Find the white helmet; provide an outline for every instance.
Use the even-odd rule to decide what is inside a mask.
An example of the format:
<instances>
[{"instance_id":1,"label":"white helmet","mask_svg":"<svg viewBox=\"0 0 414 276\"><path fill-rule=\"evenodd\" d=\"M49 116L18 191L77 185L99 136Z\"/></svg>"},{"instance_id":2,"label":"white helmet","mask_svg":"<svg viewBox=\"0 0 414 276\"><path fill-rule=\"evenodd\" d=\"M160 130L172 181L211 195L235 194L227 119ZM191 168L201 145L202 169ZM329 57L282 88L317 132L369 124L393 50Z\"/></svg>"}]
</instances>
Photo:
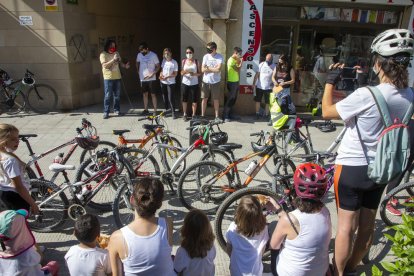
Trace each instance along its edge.
<instances>
[{"instance_id":1,"label":"white helmet","mask_svg":"<svg viewBox=\"0 0 414 276\"><path fill-rule=\"evenodd\" d=\"M414 50L413 45L414 47L414 40L412 35L409 30L403 29L390 29L379 34L373 41L371 45L371 53L377 53L382 56L389 57L387 56L392 56L399 53L408 53L410 56L413 55Z\"/></svg>"}]
</instances>

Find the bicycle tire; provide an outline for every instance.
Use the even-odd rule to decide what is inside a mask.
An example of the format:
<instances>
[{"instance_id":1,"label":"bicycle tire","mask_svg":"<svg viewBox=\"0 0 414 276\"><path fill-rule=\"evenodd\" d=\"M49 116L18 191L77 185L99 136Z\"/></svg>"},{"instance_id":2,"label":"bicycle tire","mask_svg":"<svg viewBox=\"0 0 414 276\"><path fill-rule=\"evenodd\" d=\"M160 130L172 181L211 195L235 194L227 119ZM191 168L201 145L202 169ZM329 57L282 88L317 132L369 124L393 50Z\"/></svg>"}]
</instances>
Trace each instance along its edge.
<instances>
[{"instance_id":1,"label":"bicycle tire","mask_svg":"<svg viewBox=\"0 0 414 276\"><path fill-rule=\"evenodd\" d=\"M404 176L404 183L410 182L414 181L414 164L413 162L407 170ZM410 188L408 188L407 192L414 196L414 190Z\"/></svg>"},{"instance_id":2,"label":"bicycle tire","mask_svg":"<svg viewBox=\"0 0 414 276\"><path fill-rule=\"evenodd\" d=\"M202 161L194 164L184 171L179 180L177 189L179 198L184 207L189 210L194 209L200 209L207 213L211 212L217 209L219 204L227 197L228 193L222 190L222 186L230 187L232 182L229 173L222 177L216 180L210 185L204 186L205 191L203 192L199 190L203 186L201 182L203 178L211 176L211 174L215 175L216 173L225 169L225 167L217 162L209 161ZM224 179L224 183L215 185L219 179ZM192 182L185 179L191 177ZM188 187L193 184L196 187ZM192 192L196 195L191 195L190 192ZM193 196L195 200L192 200Z\"/></svg>"},{"instance_id":3,"label":"bicycle tire","mask_svg":"<svg viewBox=\"0 0 414 276\"><path fill-rule=\"evenodd\" d=\"M135 176L138 177L142 177L154 175L160 175L160 170L159 165L155 158L151 155L148 156L146 162L145 162L139 167L138 168L138 163L143 156L147 153L145 150L136 148L125 148L127 149L123 149L123 155L132 166L134 168Z\"/></svg>"},{"instance_id":4,"label":"bicycle tire","mask_svg":"<svg viewBox=\"0 0 414 276\"><path fill-rule=\"evenodd\" d=\"M69 206L69 202L65 194L63 192L51 200L46 204L40 208L42 215L42 219L38 220L32 215L29 216L28 221L31 230L38 232L51 232L58 229L62 225L63 225L68 217L67 210ZM36 202L36 204L39 204L50 196L54 192L59 191L59 187L53 183L47 181L36 179L32 179L31 184L30 193L32 197Z\"/></svg>"},{"instance_id":5,"label":"bicycle tire","mask_svg":"<svg viewBox=\"0 0 414 276\"><path fill-rule=\"evenodd\" d=\"M277 169L275 172L275 168L277 165L279 160L280 159L274 156L273 157L273 164L270 159L264 166L264 170L269 176L273 177L275 173L278 174ZM303 143L298 149L293 152L294 153L299 155L300 154L310 154L311 152L311 151L308 144L307 143ZM289 151L289 146L287 151L288 153ZM295 145L296 144L292 145L295 146Z\"/></svg>"},{"instance_id":6,"label":"bicycle tire","mask_svg":"<svg viewBox=\"0 0 414 276\"><path fill-rule=\"evenodd\" d=\"M88 153L90 156L94 155L99 150L106 148L112 149L116 147L117 145L111 142L102 140L102 141L100 140L98 145L96 149L92 150L83 149L83 150L80 156L80 163L82 163L84 162L87 155Z\"/></svg>"},{"instance_id":7,"label":"bicycle tire","mask_svg":"<svg viewBox=\"0 0 414 276\"><path fill-rule=\"evenodd\" d=\"M50 86L45 84L36 84L28 91L27 98L28 104L32 111L41 114L45 114L56 110L58 98L56 91Z\"/></svg>"},{"instance_id":8,"label":"bicycle tire","mask_svg":"<svg viewBox=\"0 0 414 276\"><path fill-rule=\"evenodd\" d=\"M6 113L6 114L13 115L19 113L25 109L26 105L26 98L24 94L20 91L15 94L15 98L13 102L10 101L9 92L8 92L3 89L2 90L0 94L0 101L1 107L0 109ZM7 88L14 91L15 89L14 87L10 86ZM14 94L14 92L11 93Z\"/></svg>"},{"instance_id":9,"label":"bicycle tire","mask_svg":"<svg viewBox=\"0 0 414 276\"><path fill-rule=\"evenodd\" d=\"M116 195L114 199L112 207L113 211L113 216L115 224L118 229L123 227L127 225L134 220L134 216L135 212L130 200L132 193L128 185L125 183L120 187L118 189Z\"/></svg>"},{"instance_id":10,"label":"bicycle tire","mask_svg":"<svg viewBox=\"0 0 414 276\"><path fill-rule=\"evenodd\" d=\"M237 191L233 193L224 200L218 209L215 222L215 232L217 240L221 248L226 252L226 247L227 243L226 241L225 234L227 230L230 223L234 221L234 216L238 201L240 199L244 196L249 195L260 195L272 197L277 203L280 199L280 196L273 192L268 189L259 187L248 187ZM273 214L274 218L272 219L277 220L278 216L275 214Z\"/></svg>"},{"instance_id":11,"label":"bicycle tire","mask_svg":"<svg viewBox=\"0 0 414 276\"><path fill-rule=\"evenodd\" d=\"M390 214L387 210L387 204L392 197L397 200L396 204L394 208L399 211L403 214L407 214L414 215L414 208L402 205L407 202L414 203L414 197L410 193L414 188L414 182L409 182L398 186L392 190L385 196L380 205L380 215L382 219L387 226L392 226L397 225L402 223L402 216L398 216Z\"/></svg>"},{"instance_id":12,"label":"bicycle tire","mask_svg":"<svg viewBox=\"0 0 414 276\"><path fill-rule=\"evenodd\" d=\"M29 167L25 167L25 173L26 173L28 178L31 179L37 179L37 175L36 174L33 170L33 169Z\"/></svg>"},{"instance_id":13,"label":"bicycle tire","mask_svg":"<svg viewBox=\"0 0 414 276\"><path fill-rule=\"evenodd\" d=\"M163 148L162 152L164 160L165 160L165 164L167 171L170 171L176 161L180 156L181 152L177 150L171 150L167 148ZM182 146L178 139L169 135L165 137L167 140L168 145L177 147L182 148ZM186 168L186 161L184 158L175 172L174 175L177 177L182 174L182 173Z\"/></svg>"},{"instance_id":14,"label":"bicycle tire","mask_svg":"<svg viewBox=\"0 0 414 276\"><path fill-rule=\"evenodd\" d=\"M279 189L277 188L281 186L279 185L277 185L277 181L273 178L278 175L285 176L290 175L294 176L293 175L296 169L296 167L293 161L289 159L287 159L285 160L286 164L286 167L284 167L281 161L282 160L279 160L275 167L275 172L272 177L273 179L271 185L273 193L274 192L281 195L284 193L283 191L283 187L282 189Z\"/></svg>"}]
</instances>

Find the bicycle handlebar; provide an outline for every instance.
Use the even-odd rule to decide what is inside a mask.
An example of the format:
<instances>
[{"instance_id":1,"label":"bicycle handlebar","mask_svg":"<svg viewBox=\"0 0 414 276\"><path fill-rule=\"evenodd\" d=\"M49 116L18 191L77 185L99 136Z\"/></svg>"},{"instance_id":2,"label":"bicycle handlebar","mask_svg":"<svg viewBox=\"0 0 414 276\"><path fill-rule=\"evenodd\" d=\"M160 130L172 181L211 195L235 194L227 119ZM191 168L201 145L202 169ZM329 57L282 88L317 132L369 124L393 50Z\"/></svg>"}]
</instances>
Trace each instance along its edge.
<instances>
[{"instance_id":1,"label":"bicycle handlebar","mask_svg":"<svg viewBox=\"0 0 414 276\"><path fill-rule=\"evenodd\" d=\"M187 127L186 130L194 130L206 127L207 126L211 127L215 125L217 125L217 126L224 123L225 122L219 121L221 122L218 122L214 120L209 120L207 124L200 124L193 126Z\"/></svg>"},{"instance_id":2,"label":"bicycle handlebar","mask_svg":"<svg viewBox=\"0 0 414 276\"><path fill-rule=\"evenodd\" d=\"M250 136L263 136L264 135L264 131L262 130L263 131L252 133L250 133Z\"/></svg>"}]
</instances>

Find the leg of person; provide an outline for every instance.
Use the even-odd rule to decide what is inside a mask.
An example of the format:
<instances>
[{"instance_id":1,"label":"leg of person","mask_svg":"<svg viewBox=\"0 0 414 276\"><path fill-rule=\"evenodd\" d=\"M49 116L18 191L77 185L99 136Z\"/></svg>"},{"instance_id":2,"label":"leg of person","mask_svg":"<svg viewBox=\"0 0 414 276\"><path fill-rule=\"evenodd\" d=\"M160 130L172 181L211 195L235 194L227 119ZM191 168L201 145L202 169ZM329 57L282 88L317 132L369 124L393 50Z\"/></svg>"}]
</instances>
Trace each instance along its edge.
<instances>
[{"instance_id":1,"label":"leg of person","mask_svg":"<svg viewBox=\"0 0 414 276\"><path fill-rule=\"evenodd\" d=\"M233 110L233 108L235 104L237 101L238 96L240 89L240 87L239 82L238 82L234 84L234 95L233 99L231 103L229 114L230 119L232 119L237 120L241 118L239 117L234 115Z\"/></svg>"},{"instance_id":2,"label":"leg of person","mask_svg":"<svg viewBox=\"0 0 414 276\"><path fill-rule=\"evenodd\" d=\"M384 189L385 189L385 185L379 185L372 183L373 189L364 192L363 195L361 205L360 216L357 235L354 243L354 247L350 258L347 264L346 269L350 271L354 271L357 266L361 261L368 251L372 243L375 226L375 219L378 207L380 203Z\"/></svg>"},{"instance_id":3,"label":"leg of person","mask_svg":"<svg viewBox=\"0 0 414 276\"><path fill-rule=\"evenodd\" d=\"M226 102L224 108L224 119L230 119L231 111L232 113L232 108L234 105L237 99L237 95L239 84L238 82L227 82L228 93Z\"/></svg>"},{"instance_id":4,"label":"leg of person","mask_svg":"<svg viewBox=\"0 0 414 276\"><path fill-rule=\"evenodd\" d=\"M188 117L187 116L187 106L189 90L189 86L185 85L186 84L181 84L182 103L183 113L183 117L184 121L186 121Z\"/></svg>"},{"instance_id":5,"label":"leg of person","mask_svg":"<svg viewBox=\"0 0 414 276\"><path fill-rule=\"evenodd\" d=\"M273 91L269 90L264 90L263 94L265 105L265 115L267 119L270 119L269 104L270 93Z\"/></svg>"},{"instance_id":6,"label":"leg of person","mask_svg":"<svg viewBox=\"0 0 414 276\"><path fill-rule=\"evenodd\" d=\"M260 107L261 101L263 94L263 90L259 88L256 88L256 95L254 97L255 104L255 108L256 112L255 119L258 120L260 119Z\"/></svg>"},{"instance_id":7,"label":"leg of person","mask_svg":"<svg viewBox=\"0 0 414 276\"><path fill-rule=\"evenodd\" d=\"M162 97L165 109L166 110L168 110L168 85L163 83L160 83L161 87Z\"/></svg>"},{"instance_id":8,"label":"leg of person","mask_svg":"<svg viewBox=\"0 0 414 276\"><path fill-rule=\"evenodd\" d=\"M193 85L191 88L191 92L192 98L191 96L192 102L192 116L196 116L197 108L197 104L199 97L199 85L197 84L198 85Z\"/></svg>"},{"instance_id":9,"label":"leg of person","mask_svg":"<svg viewBox=\"0 0 414 276\"><path fill-rule=\"evenodd\" d=\"M285 125L288 129L294 129L296 124L296 118L298 118L294 115L289 115L289 117ZM291 139L293 132L288 132L285 139L285 143L288 144L291 140Z\"/></svg>"},{"instance_id":10,"label":"leg of person","mask_svg":"<svg viewBox=\"0 0 414 276\"><path fill-rule=\"evenodd\" d=\"M0 191L0 199L6 207L7 209L11 210L15 210L24 209L28 211L30 211L30 204L25 201L17 192L9 191Z\"/></svg>"},{"instance_id":11,"label":"leg of person","mask_svg":"<svg viewBox=\"0 0 414 276\"><path fill-rule=\"evenodd\" d=\"M220 119L219 116L219 103L221 95L220 82L212 84L211 85L211 92L214 108L215 113L215 117L218 121Z\"/></svg>"},{"instance_id":12,"label":"leg of person","mask_svg":"<svg viewBox=\"0 0 414 276\"><path fill-rule=\"evenodd\" d=\"M157 112L157 104L156 85L156 81L154 80L149 82L149 89L151 96L154 110L154 114L158 113Z\"/></svg>"},{"instance_id":13,"label":"leg of person","mask_svg":"<svg viewBox=\"0 0 414 276\"><path fill-rule=\"evenodd\" d=\"M148 113L148 100L149 86L148 81L142 81L141 84L141 90L143 95L143 99L144 109L141 115L147 115Z\"/></svg>"},{"instance_id":14,"label":"leg of person","mask_svg":"<svg viewBox=\"0 0 414 276\"><path fill-rule=\"evenodd\" d=\"M108 118L110 110L110 97L112 85L111 84L111 80L104 80L104 113L103 118L106 119Z\"/></svg>"},{"instance_id":15,"label":"leg of person","mask_svg":"<svg viewBox=\"0 0 414 276\"><path fill-rule=\"evenodd\" d=\"M115 114L119 116L120 114L121 116L120 109L120 102L121 84L121 80L119 79L113 81L113 89L114 101L114 105L113 109Z\"/></svg>"},{"instance_id":16,"label":"leg of person","mask_svg":"<svg viewBox=\"0 0 414 276\"><path fill-rule=\"evenodd\" d=\"M207 105L208 99L210 95L211 91L211 85L203 82L202 84L201 95L202 101L202 105L201 116L204 118Z\"/></svg>"},{"instance_id":17,"label":"leg of person","mask_svg":"<svg viewBox=\"0 0 414 276\"><path fill-rule=\"evenodd\" d=\"M172 114L173 119L176 119L175 108L175 101L174 97L175 89L175 84L170 84L167 86L168 96L169 106L170 106Z\"/></svg>"}]
</instances>

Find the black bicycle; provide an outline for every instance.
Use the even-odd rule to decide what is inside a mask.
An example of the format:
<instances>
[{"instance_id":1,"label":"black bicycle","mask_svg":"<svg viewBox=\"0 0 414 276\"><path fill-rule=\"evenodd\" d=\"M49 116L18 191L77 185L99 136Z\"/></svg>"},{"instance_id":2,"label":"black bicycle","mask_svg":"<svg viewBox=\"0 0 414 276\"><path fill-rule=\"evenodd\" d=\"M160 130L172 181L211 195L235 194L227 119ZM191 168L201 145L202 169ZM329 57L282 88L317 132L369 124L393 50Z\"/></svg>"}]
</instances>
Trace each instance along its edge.
<instances>
[{"instance_id":1,"label":"black bicycle","mask_svg":"<svg viewBox=\"0 0 414 276\"><path fill-rule=\"evenodd\" d=\"M16 114L25 110L27 105L33 111L40 114L45 114L55 110L57 105L58 97L56 91L51 86L44 84L36 84L33 73L26 69L26 72L24 78L14 81L9 78L7 74L4 74L0 83L0 111L9 114Z\"/></svg>"}]
</instances>

